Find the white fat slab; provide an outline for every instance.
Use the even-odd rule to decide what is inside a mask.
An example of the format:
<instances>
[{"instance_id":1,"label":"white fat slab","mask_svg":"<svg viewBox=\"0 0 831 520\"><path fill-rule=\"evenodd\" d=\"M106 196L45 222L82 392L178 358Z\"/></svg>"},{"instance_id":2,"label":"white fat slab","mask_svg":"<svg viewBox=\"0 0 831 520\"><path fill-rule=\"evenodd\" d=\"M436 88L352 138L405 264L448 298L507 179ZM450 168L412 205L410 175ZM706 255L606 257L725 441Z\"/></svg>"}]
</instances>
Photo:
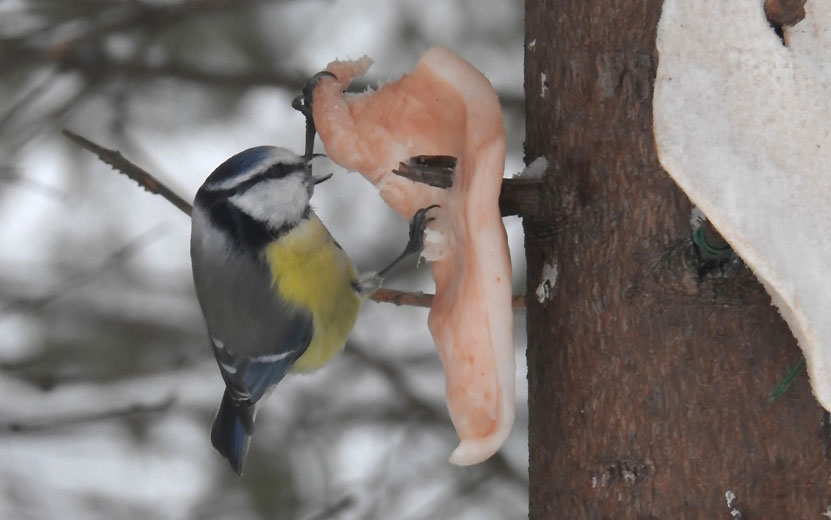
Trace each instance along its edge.
<instances>
[{"instance_id":1,"label":"white fat slab","mask_svg":"<svg viewBox=\"0 0 831 520\"><path fill-rule=\"evenodd\" d=\"M283 178L263 180L241 193L233 196L228 199L230 203L237 207L256 220L263 222L276 229L288 223L299 220L308 204L309 198L304 172L298 172Z\"/></svg>"},{"instance_id":2,"label":"white fat slab","mask_svg":"<svg viewBox=\"0 0 831 520\"><path fill-rule=\"evenodd\" d=\"M792 27L783 27L786 47L765 18L762 0L665 0L657 32L658 67L653 100L655 144L661 164L763 283L803 350L814 394L825 409L831 411L831 233L831 89L831 0L818 0L805 3L805 18Z\"/></svg>"},{"instance_id":3,"label":"white fat slab","mask_svg":"<svg viewBox=\"0 0 831 520\"><path fill-rule=\"evenodd\" d=\"M218 191L230 189L256 176L275 165L281 163L289 164L296 163L302 163L303 159L294 153L284 148L278 147L271 147L261 160L252 164L243 171L231 178L223 180L219 182L207 184L206 189L213 191Z\"/></svg>"}]
</instances>

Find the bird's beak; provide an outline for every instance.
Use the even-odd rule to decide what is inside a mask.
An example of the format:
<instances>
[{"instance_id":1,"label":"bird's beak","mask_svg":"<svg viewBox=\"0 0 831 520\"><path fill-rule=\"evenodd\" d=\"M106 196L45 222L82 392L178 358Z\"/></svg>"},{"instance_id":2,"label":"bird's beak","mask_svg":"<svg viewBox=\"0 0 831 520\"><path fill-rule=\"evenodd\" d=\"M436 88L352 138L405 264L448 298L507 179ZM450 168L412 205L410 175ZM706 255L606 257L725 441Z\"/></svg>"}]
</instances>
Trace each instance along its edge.
<instances>
[{"instance_id":1,"label":"bird's beak","mask_svg":"<svg viewBox=\"0 0 831 520\"><path fill-rule=\"evenodd\" d=\"M316 185L326 181L326 180L330 179L333 175L333 173L328 173L328 174L320 176L312 176L313 183Z\"/></svg>"},{"instance_id":2,"label":"bird's beak","mask_svg":"<svg viewBox=\"0 0 831 520\"><path fill-rule=\"evenodd\" d=\"M317 185L327 180L332 177L333 173L329 173L321 176L311 176L313 184ZM319 153L311 154L311 157L305 160L311 172L311 166L310 164L313 159L320 157L326 157L326 154Z\"/></svg>"},{"instance_id":3,"label":"bird's beak","mask_svg":"<svg viewBox=\"0 0 831 520\"><path fill-rule=\"evenodd\" d=\"M302 160L304 164L309 165L310 165L313 160L320 157L327 157L327 155L322 153L315 153L308 157L303 157Z\"/></svg>"}]
</instances>

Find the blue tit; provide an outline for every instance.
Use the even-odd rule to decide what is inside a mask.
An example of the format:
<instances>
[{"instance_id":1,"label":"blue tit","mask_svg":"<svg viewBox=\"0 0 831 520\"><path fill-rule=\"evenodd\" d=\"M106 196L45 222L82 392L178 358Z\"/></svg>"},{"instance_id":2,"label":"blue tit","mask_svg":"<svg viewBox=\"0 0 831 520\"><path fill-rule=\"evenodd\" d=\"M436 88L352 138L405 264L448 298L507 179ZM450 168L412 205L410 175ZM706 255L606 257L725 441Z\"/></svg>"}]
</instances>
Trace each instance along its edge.
<instances>
[{"instance_id":1,"label":"blue tit","mask_svg":"<svg viewBox=\"0 0 831 520\"><path fill-rule=\"evenodd\" d=\"M237 473L241 474L254 423L257 402L293 368L300 371L318 368L342 349L359 311L361 295L356 271L344 252L333 239L309 205L315 182L308 161L283 148L263 146L243 151L224 162L209 176L196 194L192 218L191 254L196 292L205 318L213 349L226 389L211 434L212 445L226 458Z\"/></svg>"},{"instance_id":2,"label":"blue tit","mask_svg":"<svg viewBox=\"0 0 831 520\"><path fill-rule=\"evenodd\" d=\"M343 348L356 319L362 300L380 286L384 273L409 255L421 251L426 209L418 213L411 226L408 247L388 268L361 276L309 205L315 184L325 179L313 177L310 164L311 154L303 158L283 148L263 146L245 150L222 163L206 180L195 196L192 217L191 255L196 293L205 319L214 355L226 387L211 433L212 444L240 476L254 427L257 402L290 371L309 371L321 367Z\"/></svg>"}]
</instances>

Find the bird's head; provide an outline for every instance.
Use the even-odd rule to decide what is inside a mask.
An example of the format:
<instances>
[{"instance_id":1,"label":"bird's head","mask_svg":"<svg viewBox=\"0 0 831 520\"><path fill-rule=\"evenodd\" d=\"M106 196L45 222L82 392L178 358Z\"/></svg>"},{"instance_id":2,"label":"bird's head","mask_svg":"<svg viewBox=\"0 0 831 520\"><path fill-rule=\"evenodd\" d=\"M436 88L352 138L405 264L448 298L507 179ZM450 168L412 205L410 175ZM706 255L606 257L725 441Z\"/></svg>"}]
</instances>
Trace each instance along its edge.
<instances>
[{"instance_id":1,"label":"bird's head","mask_svg":"<svg viewBox=\"0 0 831 520\"><path fill-rule=\"evenodd\" d=\"M308 214L308 208L315 184L325 179L312 177L310 161L284 148L269 146L260 146L245 150L229 158L213 171L200 188L195 203L209 212L217 206L228 206L273 230L291 226Z\"/></svg>"}]
</instances>

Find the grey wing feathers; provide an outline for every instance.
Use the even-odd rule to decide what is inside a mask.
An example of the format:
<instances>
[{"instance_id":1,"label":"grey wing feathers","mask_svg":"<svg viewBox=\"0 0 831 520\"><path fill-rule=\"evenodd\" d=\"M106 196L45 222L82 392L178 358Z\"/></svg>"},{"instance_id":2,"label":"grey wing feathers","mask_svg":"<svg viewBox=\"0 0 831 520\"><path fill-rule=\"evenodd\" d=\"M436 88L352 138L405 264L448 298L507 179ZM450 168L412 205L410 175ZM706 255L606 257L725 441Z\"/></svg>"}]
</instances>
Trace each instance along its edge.
<instances>
[{"instance_id":1,"label":"grey wing feathers","mask_svg":"<svg viewBox=\"0 0 831 520\"><path fill-rule=\"evenodd\" d=\"M233 398L254 403L272 386L279 382L294 362L307 348L312 338L314 330L311 312L287 304L281 300L272 286L272 278L266 263L254 257L232 252L231 245L215 236L206 237L195 233L192 239L193 272L198 295L213 344L219 367ZM194 219L201 217L195 213Z\"/></svg>"},{"instance_id":2,"label":"grey wing feathers","mask_svg":"<svg viewBox=\"0 0 831 520\"><path fill-rule=\"evenodd\" d=\"M257 402L268 390L282 379L297 358L303 353L310 342L313 334L312 319L297 319L292 321L294 328L280 340L279 345L282 350L271 354L242 356L230 351L227 347L221 348L213 338L214 351L220 370L233 399L237 401Z\"/></svg>"}]
</instances>

